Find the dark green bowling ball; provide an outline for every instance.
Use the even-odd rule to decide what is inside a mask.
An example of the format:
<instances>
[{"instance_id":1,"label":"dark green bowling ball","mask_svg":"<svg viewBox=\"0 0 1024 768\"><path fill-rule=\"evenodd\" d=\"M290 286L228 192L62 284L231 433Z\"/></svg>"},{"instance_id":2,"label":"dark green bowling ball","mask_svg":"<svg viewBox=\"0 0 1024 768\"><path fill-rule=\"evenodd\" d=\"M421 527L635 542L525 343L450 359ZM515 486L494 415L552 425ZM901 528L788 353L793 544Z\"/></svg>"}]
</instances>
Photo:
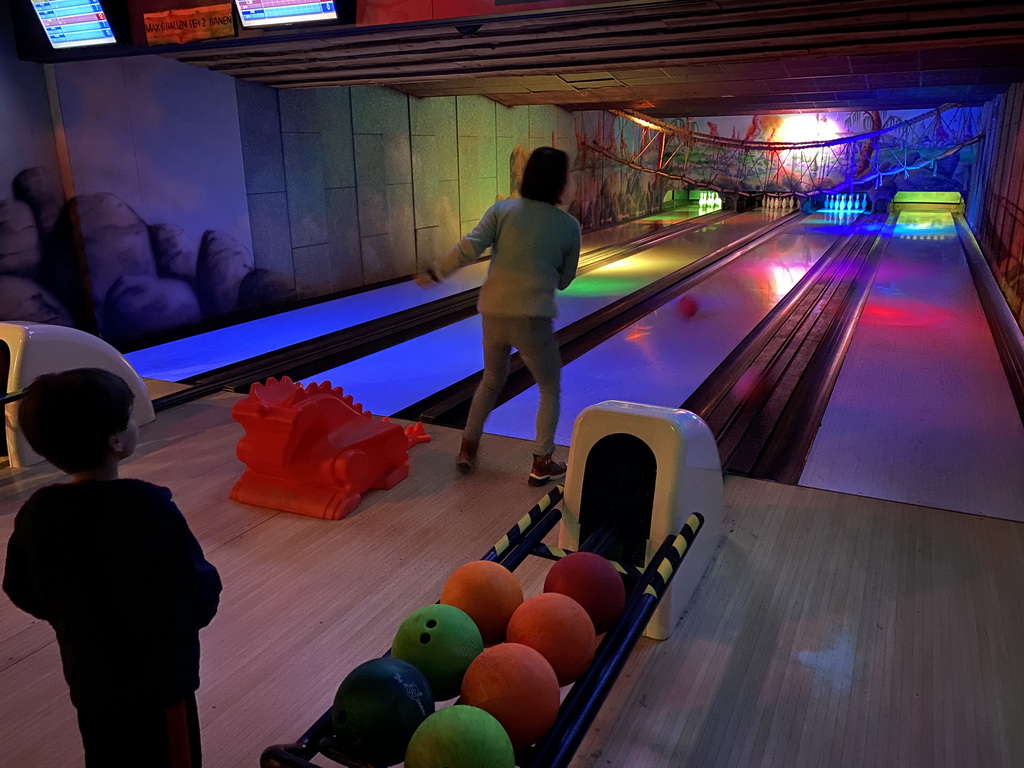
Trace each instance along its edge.
<instances>
[{"instance_id":1,"label":"dark green bowling ball","mask_svg":"<svg viewBox=\"0 0 1024 768\"><path fill-rule=\"evenodd\" d=\"M416 729L434 710L434 699L426 678L415 666L396 658L386 657L365 662L354 669L339 686L332 710L332 720L334 732L334 747L347 755L375 765L393 765L402 761L408 743Z\"/></svg>"}]
</instances>

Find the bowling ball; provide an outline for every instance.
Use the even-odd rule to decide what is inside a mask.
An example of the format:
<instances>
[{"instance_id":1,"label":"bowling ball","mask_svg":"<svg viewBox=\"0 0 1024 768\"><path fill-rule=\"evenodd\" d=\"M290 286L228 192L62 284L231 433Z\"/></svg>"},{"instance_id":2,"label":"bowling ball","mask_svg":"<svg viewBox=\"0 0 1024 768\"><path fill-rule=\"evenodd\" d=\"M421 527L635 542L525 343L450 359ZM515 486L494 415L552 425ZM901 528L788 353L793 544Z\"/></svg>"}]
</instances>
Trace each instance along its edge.
<instances>
[{"instance_id":1,"label":"bowling ball","mask_svg":"<svg viewBox=\"0 0 1024 768\"><path fill-rule=\"evenodd\" d=\"M392 766L402 761L408 743L416 729L434 710L434 701L428 682L421 672L411 664L395 658L378 658L359 665L347 676L338 688L332 709L334 737L333 746L349 756L377 765Z\"/></svg>"},{"instance_id":2,"label":"bowling ball","mask_svg":"<svg viewBox=\"0 0 1024 768\"><path fill-rule=\"evenodd\" d=\"M617 621L625 606L625 587L621 576L610 562L599 555L588 552L576 552L568 555L555 563L549 571L544 583L544 591L564 594L579 603L591 618L596 634L604 633Z\"/></svg>"},{"instance_id":3,"label":"bowling ball","mask_svg":"<svg viewBox=\"0 0 1024 768\"><path fill-rule=\"evenodd\" d=\"M772 392L772 383L764 377L763 371L752 368L745 371L739 378L734 386L734 390L741 400L748 404L760 407Z\"/></svg>"},{"instance_id":4,"label":"bowling ball","mask_svg":"<svg viewBox=\"0 0 1024 768\"><path fill-rule=\"evenodd\" d=\"M676 303L676 309L679 315L684 319L690 319L695 316L699 308L697 301L693 298L689 296L682 296Z\"/></svg>"},{"instance_id":5,"label":"bowling ball","mask_svg":"<svg viewBox=\"0 0 1024 768\"><path fill-rule=\"evenodd\" d=\"M504 640L507 624L513 613L523 601L522 589L515 576L505 566L489 561L476 561L465 564L452 573L442 589L441 603L456 607L464 611L474 620L486 645L498 643Z\"/></svg>"},{"instance_id":6,"label":"bowling ball","mask_svg":"<svg viewBox=\"0 0 1024 768\"><path fill-rule=\"evenodd\" d=\"M430 685L436 701L443 701L457 696L466 669L474 658L483 651L483 642L477 626L467 614L456 607L436 603L417 610L400 625L392 644L392 655L414 665L423 673Z\"/></svg>"},{"instance_id":7,"label":"bowling ball","mask_svg":"<svg viewBox=\"0 0 1024 768\"><path fill-rule=\"evenodd\" d=\"M593 624L585 609L573 599L562 594L551 592L537 595L526 600L516 611L510 620L506 635L508 642L523 644L535 649L550 663L556 674L560 685L566 685L576 680L586 670L593 658L596 648L596 636Z\"/></svg>"},{"instance_id":8,"label":"bowling ball","mask_svg":"<svg viewBox=\"0 0 1024 768\"><path fill-rule=\"evenodd\" d=\"M488 713L476 707L458 704L444 708L429 716L414 733L405 755L405 768L514 768L515 761L513 748L509 737L498 721Z\"/></svg>"},{"instance_id":9,"label":"bowling ball","mask_svg":"<svg viewBox=\"0 0 1024 768\"><path fill-rule=\"evenodd\" d=\"M495 717L508 734L514 749L522 749L536 742L549 730L555 721L560 703L559 683L552 667L539 652L527 646L514 643L504 643L487 649L470 664L463 679L460 703L478 707Z\"/></svg>"}]
</instances>

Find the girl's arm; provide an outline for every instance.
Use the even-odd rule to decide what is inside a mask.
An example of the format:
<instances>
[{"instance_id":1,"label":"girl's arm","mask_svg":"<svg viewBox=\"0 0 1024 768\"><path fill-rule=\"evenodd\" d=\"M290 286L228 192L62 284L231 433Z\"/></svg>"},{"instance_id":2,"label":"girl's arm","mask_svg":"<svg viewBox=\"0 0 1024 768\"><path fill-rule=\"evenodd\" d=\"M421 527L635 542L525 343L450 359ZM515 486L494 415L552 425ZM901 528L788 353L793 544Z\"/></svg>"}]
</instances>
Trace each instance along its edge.
<instances>
[{"instance_id":1,"label":"girl's arm","mask_svg":"<svg viewBox=\"0 0 1024 768\"><path fill-rule=\"evenodd\" d=\"M497 236L498 218L496 206L491 206L473 230L459 241L450 251L417 277L417 281L422 285L441 281L459 269L478 260L485 250L493 245Z\"/></svg>"}]
</instances>

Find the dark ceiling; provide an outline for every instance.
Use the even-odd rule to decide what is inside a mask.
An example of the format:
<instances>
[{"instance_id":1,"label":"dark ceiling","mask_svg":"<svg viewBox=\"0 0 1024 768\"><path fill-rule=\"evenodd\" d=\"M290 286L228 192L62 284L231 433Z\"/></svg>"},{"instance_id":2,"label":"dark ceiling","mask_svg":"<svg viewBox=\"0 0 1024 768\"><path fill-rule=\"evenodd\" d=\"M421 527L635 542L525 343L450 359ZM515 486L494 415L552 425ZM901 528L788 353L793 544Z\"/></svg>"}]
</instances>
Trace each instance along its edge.
<instances>
[{"instance_id":1,"label":"dark ceiling","mask_svg":"<svg viewBox=\"0 0 1024 768\"><path fill-rule=\"evenodd\" d=\"M932 107L949 102L980 104L1024 78L1024 2L932 2L889 0L849 0L845 2L675 1L636 6L404 26L340 29L286 38L253 38L225 48L207 48L168 55L194 65L280 88L371 85L387 86L415 96L483 94L505 105L556 104L569 109L635 108L660 117L727 115L774 112Z\"/></svg>"}]
</instances>

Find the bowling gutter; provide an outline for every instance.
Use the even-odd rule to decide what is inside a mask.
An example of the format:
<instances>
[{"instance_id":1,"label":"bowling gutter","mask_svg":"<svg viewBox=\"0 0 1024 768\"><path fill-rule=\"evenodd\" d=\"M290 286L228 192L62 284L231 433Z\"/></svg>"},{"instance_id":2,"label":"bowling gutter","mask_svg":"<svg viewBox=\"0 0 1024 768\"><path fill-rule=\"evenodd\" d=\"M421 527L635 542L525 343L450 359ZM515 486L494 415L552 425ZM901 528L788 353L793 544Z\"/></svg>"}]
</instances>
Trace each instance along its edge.
<instances>
[{"instance_id":1,"label":"bowling gutter","mask_svg":"<svg viewBox=\"0 0 1024 768\"><path fill-rule=\"evenodd\" d=\"M835 241L811 269L679 407L696 412L712 429L721 454L723 471L793 483L802 468L873 280L885 245L889 242L895 217L887 222L884 214L865 215L852 222L850 232Z\"/></svg>"}]
</instances>

